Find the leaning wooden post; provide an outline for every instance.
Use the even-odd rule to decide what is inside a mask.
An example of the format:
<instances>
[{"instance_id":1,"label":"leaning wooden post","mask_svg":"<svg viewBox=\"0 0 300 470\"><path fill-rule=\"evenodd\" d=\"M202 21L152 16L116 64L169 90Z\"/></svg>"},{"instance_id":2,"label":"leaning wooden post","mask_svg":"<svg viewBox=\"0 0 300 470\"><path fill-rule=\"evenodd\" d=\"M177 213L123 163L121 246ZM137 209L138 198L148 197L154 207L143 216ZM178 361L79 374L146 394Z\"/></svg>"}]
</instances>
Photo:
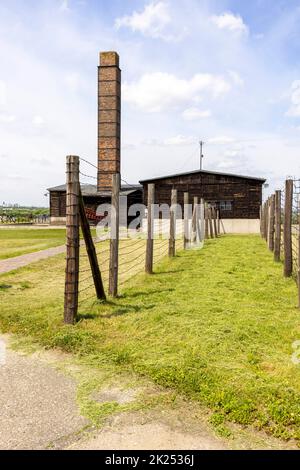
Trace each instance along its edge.
<instances>
[{"instance_id":1,"label":"leaning wooden post","mask_svg":"<svg viewBox=\"0 0 300 470\"><path fill-rule=\"evenodd\" d=\"M275 193L275 231L274 252L274 259L276 262L280 261L281 241L281 192L282 191L278 190Z\"/></svg>"},{"instance_id":2,"label":"leaning wooden post","mask_svg":"<svg viewBox=\"0 0 300 470\"><path fill-rule=\"evenodd\" d=\"M189 213L190 215L189 206L189 194L188 192L184 192L184 235L183 233L184 241L184 249L187 249L188 246L190 241L189 230Z\"/></svg>"},{"instance_id":3,"label":"leaning wooden post","mask_svg":"<svg viewBox=\"0 0 300 470\"><path fill-rule=\"evenodd\" d=\"M110 245L110 255L109 278L109 293L112 297L116 297L118 294L118 262L119 240L119 203L120 181L120 174L112 174L112 187L111 210L111 222Z\"/></svg>"},{"instance_id":4,"label":"leaning wooden post","mask_svg":"<svg viewBox=\"0 0 300 470\"><path fill-rule=\"evenodd\" d=\"M177 191L176 189L172 189L171 193L171 197L170 218L170 225L169 246L169 255L170 257L174 257L176 252L175 244L176 234L176 228L177 198Z\"/></svg>"},{"instance_id":5,"label":"leaning wooden post","mask_svg":"<svg viewBox=\"0 0 300 470\"><path fill-rule=\"evenodd\" d=\"M155 184L148 184L148 190L147 213L147 237L146 250L145 269L146 273L151 274L153 273L153 247L154 239L153 241L154 229L154 200Z\"/></svg>"},{"instance_id":6,"label":"leaning wooden post","mask_svg":"<svg viewBox=\"0 0 300 470\"><path fill-rule=\"evenodd\" d=\"M269 227L268 246L270 250L270 251L274 251L274 241L275 221L275 195L272 195L270 200Z\"/></svg>"},{"instance_id":7,"label":"leaning wooden post","mask_svg":"<svg viewBox=\"0 0 300 470\"><path fill-rule=\"evenodd\" d=\"M79 247L80 243L79 238L79 201L80 195L79 172L79 156L67 156L67 168L66 173L67 177L66 188L66 237L67 241L66 246L66 260L65 283L64 306L64 322L67 324L74 324L76 320L78 308L78 291L79 269Z\"/></svg>"},{"instance_id":8,"label":"leaning wooden post","mask_svg":"<svg viewBox=\"0 0 300 470\"><path fill-rule=\"evenodd\" d=\"M293 179L287 179L285 186L285 206L284 211L285 209L284 218L284 276L288 277L292 275L293 262L292 257L292 213L293 191Z\"/></svg>"},{"instance_id":9,"label":"leaning wooden post","mask_svg":"<svg viewBox=\"0 0 300 470\"><path fill-rule=\"evenodd\" d=\"M84 202L80 190L80 204L79 206L81 227L85 243L91 269L95 288L96 292L97 298L102 300L106 300L106 297L103 285L101 274L99 267L97 256L88 220L87 219L84 206Z\"/></svg>"}]
</instances>

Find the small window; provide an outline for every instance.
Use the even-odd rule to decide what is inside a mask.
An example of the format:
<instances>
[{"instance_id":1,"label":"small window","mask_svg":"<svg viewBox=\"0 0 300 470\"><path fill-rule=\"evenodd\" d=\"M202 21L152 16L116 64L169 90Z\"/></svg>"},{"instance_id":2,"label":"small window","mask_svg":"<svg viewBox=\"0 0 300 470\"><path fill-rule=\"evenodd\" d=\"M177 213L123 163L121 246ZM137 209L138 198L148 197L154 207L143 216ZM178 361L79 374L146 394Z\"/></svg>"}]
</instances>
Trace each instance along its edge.
<instances>
[{"instance_id":1,"label":"small window","mask_svg":"<svg viewBox=\"0 0 300 470\"><path fill-rule=\"evenodd\" d=\"M232 211L232 201L220 201L220 205L219 203L220 209L222 211Z\"/></svg>"}]
</instances>

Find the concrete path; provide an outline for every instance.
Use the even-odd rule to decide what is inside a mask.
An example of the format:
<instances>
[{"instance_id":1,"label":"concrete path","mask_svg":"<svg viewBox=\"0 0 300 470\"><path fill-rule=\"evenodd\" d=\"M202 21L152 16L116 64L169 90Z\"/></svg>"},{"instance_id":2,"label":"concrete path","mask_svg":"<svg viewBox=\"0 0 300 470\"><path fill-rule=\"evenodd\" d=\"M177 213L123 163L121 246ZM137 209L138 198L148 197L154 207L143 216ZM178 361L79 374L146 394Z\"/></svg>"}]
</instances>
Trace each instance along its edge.
<instances>
[{"instance_id":1,"label":"concrete path","mask_svg":"<svg viewBox=\"0 0 300 470\"><path fill-rule=\"evenodd\" d=\"M44 449L51 448L60 449L77 439L73 437L89 422L79 414L76 402L76 382L37 358L25 356L7 349L4 356L3 351L3 343L5 339L0 336L2 346L0 360L0 449Z\"/></svg>"},{"instance_id":2,"label":"concrete path","mask_svg":"<svg viewBox=\"0 0 300 470\"><path fill-rule=\"evenodd\" d=\"M60 245L60 246L49 248L48 249L26 254L11 258L0 260L0 274L8 272L25 266L34 262L54 256L65 252L65 245Z\"/></svg>"},{"instance_id":3,"label":"concrete path","mask_svg":"<svg viewBox=\"0 0 300 470\"><path fill-rule=\"evenodd\" d=\"M76 394L77 384L75 380L65 375L56 368L48 361L43 358L43 353L26 356L9 349L7 337L0 336L0 450L39 449L107 449L218 449L225 448L220 440L208 433L200 425L195 433L186 432L183 424L174 423L174 419L170 415L166 416L160 412L149 411L145 413L122 413L111 417L106 423L101 430L96 430L87 419L80 415L76 401ZM61 360L58 356L55 364L65 361L63 354ZM6 355L3 354L3 344L6 344Z\"/></svg>"}]
</instances>

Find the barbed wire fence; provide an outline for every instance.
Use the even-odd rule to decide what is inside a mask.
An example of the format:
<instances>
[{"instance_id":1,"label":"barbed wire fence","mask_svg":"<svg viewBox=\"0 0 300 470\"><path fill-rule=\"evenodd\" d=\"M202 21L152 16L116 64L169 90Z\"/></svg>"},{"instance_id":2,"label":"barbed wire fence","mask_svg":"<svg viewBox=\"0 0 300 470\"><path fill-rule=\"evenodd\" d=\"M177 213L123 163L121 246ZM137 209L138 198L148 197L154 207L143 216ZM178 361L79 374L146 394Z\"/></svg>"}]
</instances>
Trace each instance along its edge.
<instances>
[{"instance_id":1,"label":"barbed wire fence","mask_svg":"<svg viewBox=\"0 0 300 470\"><path fill-rule=\"evenodd\" d=\"M273 194L265 201L261 208L260 226L261 230L261 235L266 241L269 248L274 254L274 261L283 261L283 275L286 277L293 277L297 283L298 291L298 306L300 309L300 179L287 178L284 187Z\"/></svg>"},{"instance_id":2,"label":"barbed wire fence","mask_svg":"<svg viewBox=\"0 0 300 470\"><path fill-rule=\"evenodd\" d=\"M110 215L94 213L94 221L97 225L97 237L86 215L90 215L91 209L85 206L81 190L87 184L95 184L96 177L90 174L89 167L97 169L96 165L83 158L68 155L67 160L66 211L66 260L65 285L64 322L70 324L76 323L78 312L89 312L93 304L106 301L106 293L116 298L129 279L141 272L152 273L154 266L167 256L174 257L178 250L202 248L205 240L209 238L217 238L220 234L220 220L216 208L206 204L204 200L193 198L193 204L189 204L189 192L184 193L183 214L178 214L180 206L177 202L177 190L172 190L169 215L166 219L155 212L155 186L148 184L148 199L145 214L141 215L137 227L133 229L127 227L127 221L120 223L120 210L119 206L121 182L120 174L112 175L111 211ZM82 231L83 241L80 236L80 226Z\"/></svg>"}]
</instances>

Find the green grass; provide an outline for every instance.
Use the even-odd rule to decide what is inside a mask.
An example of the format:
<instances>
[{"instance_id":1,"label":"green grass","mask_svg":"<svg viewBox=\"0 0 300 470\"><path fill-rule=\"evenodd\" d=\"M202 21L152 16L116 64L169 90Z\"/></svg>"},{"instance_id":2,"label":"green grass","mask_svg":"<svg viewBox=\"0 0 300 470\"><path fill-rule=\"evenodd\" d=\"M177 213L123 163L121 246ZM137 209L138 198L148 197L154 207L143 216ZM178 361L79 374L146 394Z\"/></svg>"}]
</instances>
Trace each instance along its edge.
<instances>
[{"instance_id":1,"label":"green grass","mask_svg":"<svg viewBox=\"0 0 300 470\"><path fill-rule=\"evenodd\" d=\"M295 281L282 278L282 264L275 264L263 241L257 236L226 236L216 240L209 240L203 250L181 251L175 259L162 261L153 276L138 275L127 282L120 298L103 304L87 301L82 303L79 310L79 322L73 327L62 325L63 273L64 257L57 257L0 277L0 284L12 287L0 289L0 325L2 330L29 336L47 347L58 347L80 355L94 365L111 364L124 371L133 371L211 408L214 412L211 421L219 428L221 433L227 432L222 422L230 421L244 425L252 425L282 439L296 438L300 443L300 365L295 365L291 360L293 342L300 338L300 313L297 307L297 295Z\"/></svg>"},{"instance_id":2,"label":"green grass","mask_svg":"<svg viewBox=\"0 0 300 470\"><path fill-rule=\"evenodd\" d=\"M37 251L64 244L65 242L65 229L36 229L30 228L26 229L14 228L0 228L0 259L5 259Z\"/></svg>"}]
</instances>

